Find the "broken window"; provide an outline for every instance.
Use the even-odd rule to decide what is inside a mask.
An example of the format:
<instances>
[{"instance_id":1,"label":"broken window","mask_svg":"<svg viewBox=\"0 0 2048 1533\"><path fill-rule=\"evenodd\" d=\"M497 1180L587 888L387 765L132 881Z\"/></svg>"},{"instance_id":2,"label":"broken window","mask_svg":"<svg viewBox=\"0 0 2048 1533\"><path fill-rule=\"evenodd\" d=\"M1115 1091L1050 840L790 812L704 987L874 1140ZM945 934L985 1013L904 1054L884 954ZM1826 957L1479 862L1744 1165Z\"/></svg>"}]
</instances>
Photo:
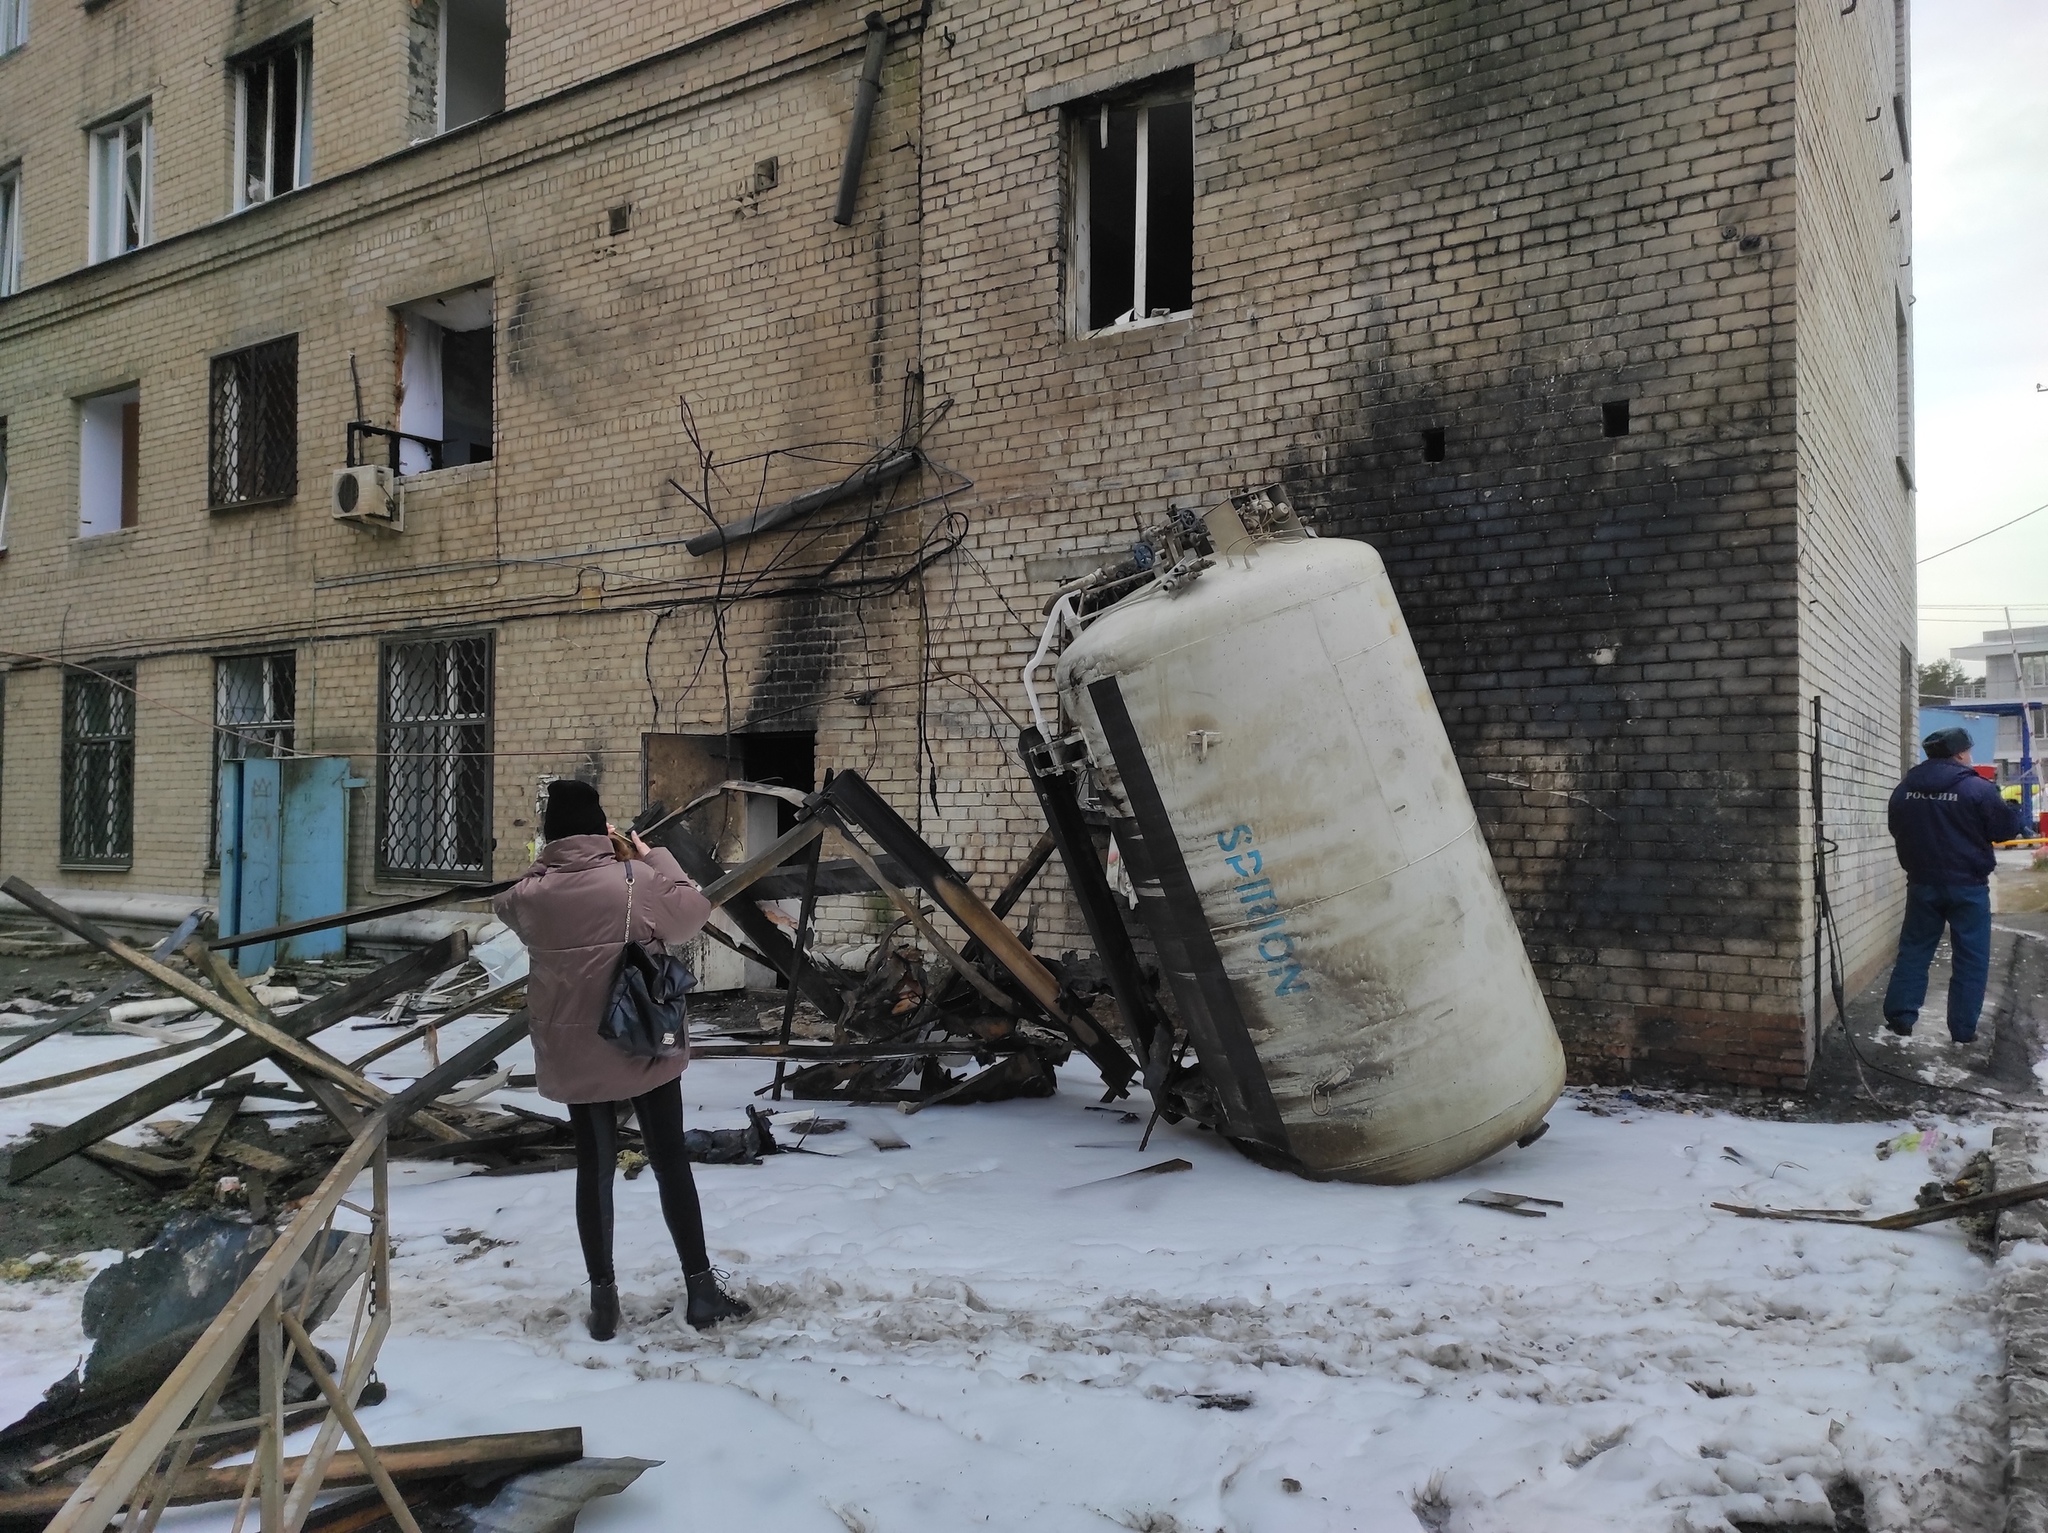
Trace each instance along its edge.
<instances>
[{"instance_id":1,"label":"broken window","mask_svg":"<svg viewBox=\"0 0 2048 1533\"><path fill-rule=\"evenodd\" d=\"M504 110L508 31L505 0L441 0L438 85L439 130L445 132Z\"/></svg>"},{"instance_id":2,"label":"broken window","mask_svg":"<svg viewBox=\"0 0 2048 1533\"><path fill-rule=\"evenodd\" d=\"M211 365L209 502L214 508L289 498L296 493L298 461L297 336L290 336L214 358Z\"/></svg>"},{"instance_id":3,"label":"broken window","mask_svg":"<svg viewBox=\"0 0 2048 1533\"><path fill-rule=\"evenodd\" d=\"M139 460L139 388L133 386L82 400L79 404L80 423L79 530L80 537L98 536L133 527L137 524Z\"/></svg>"},{"instance_id":4,"label":"broken window","mask_svg":"<svg viewBox=\"0 0 2048 1533\"><path fill-rule=\"evenodd\" d=\"M135 703L133 667L105 667L67 673L64 683L62 745L61 861L69 867L127 867L132 859Z\"/></svg>"},{"instance_id":5,"label":"broken window","mask_svg":"<svg viewBox=\"0 0 2048 1533\"><path fill-rule=\"evenodd\" d=\"M29 0L0 0L0 54L5 54L25 45L28 39Z\"/></svg>"},{"instance_id":6,"label":"broken window","mask_svg":"<svg viewBox=\"0 0 2048 1533\"><path fill-rule=\"evenodd\" d=\"M1899 476L1908 489L1913 488L1911 364L1910 330L1904 300L1895 291L1896 441L1896 462Z\"/></svg>"},{"instance_id":7,"label":"broken window","mask_svg":"<svg viewBox=\"0 0 2048 1533\"><path fill-rule=\"evenodd\" d=\"M398 309L399 430L414 440L402 441L399 468L405 474L489 460L493 456L494 348L493 286L487 284Z\"/></svg>"},{"instance_id":8,"label":"broken window","mask_svg":"<svg viewBox=\"0 0 2048 1533\"><path fill-rule=\"evenodd\" d=\"M153 140L150 108L144 106L117 121L93 130L90 143L91 261L107 260L142 246L150 239Z\"/></svg>"},{"instance_id":9,"label":"broken window","mask_svg":"<svg viewBox=\"0 0 2048 1533\"><path fill-rule=\"evenodd\" d=\"M1069 111L1073 174L1072 238L1076 328L1084 333L1124 327L1191 312L1194 196L1192 79L1184 73L1152 81L1143 93L1086 102Z\"/></svg>"},{"instance_id":10,"label":"broken window","mask_svg":"<svg viewBox=\"0 0 2048 1533\"><path fill-rule=\"evenodd\" d=\"M492 640L487 634L457 638L386 642L381 655L379 752L382 765L378 868L380 875L472 879L487 876L491 843Z\"/></svg>"},{"instance_id":11,"label":"broken window","mask_svg":"<svg viewBox=\"0 0 2048 1533\"><path fill-rule=\"evenodd\" d=\"M11 295L19 290L21 273L20 174L17 168L0 175L0 298Z\"/></svg>"},{"instance_id":12,"label":"broken window","mask_svg":"<svg viewBox=\"0 0 2048 1533\"><path fill-rule=\"evenodd\" d=\"M310 38L303 37L268 48L237 65L237 123L235 207L239 210L305 185L310 181L311 145Z\"/></svg>"},{"instance_id":13,"label":"broken window","mask_svg":"<svg viewBox=\"0 0 2048 1533\"><path fill-rule=\"evenodd\" d=\"M290 651L217 658L215 662L216 692L212 790L215 836L211 865L219 866L218 790L223 762L290 755L295 748L296 656Z\"/></svg>"}]
</instances>

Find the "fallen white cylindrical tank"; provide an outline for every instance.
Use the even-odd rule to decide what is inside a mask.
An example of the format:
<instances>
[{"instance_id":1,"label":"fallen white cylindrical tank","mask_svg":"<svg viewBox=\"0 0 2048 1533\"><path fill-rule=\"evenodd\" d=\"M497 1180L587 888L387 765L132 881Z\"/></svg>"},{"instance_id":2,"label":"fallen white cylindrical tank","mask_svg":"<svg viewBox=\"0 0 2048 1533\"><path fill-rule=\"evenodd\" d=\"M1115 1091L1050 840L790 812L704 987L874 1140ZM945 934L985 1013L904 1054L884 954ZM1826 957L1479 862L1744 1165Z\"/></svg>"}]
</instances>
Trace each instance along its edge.
<instances>
[{"instance_id":1,"label":"fallen white cylindrical tank","mask_svg":"<svg viewBox=\"0 0 2048 1533\"><path fill-rule=\"evenodd\" d=\"M1420 1181L1469 1165L1535 1130L1563 1087L1563 1054L1383 565L1374 549L1356 541L1293 536L1251 543L1232 525L1211 568L1172 592L1156 584L1104 611L1067 648L1056 667L1061 700L1083 738L1181 1012L1230 1133L1317 1177L1376 1182Z\"/></svg>"}]
</instances>

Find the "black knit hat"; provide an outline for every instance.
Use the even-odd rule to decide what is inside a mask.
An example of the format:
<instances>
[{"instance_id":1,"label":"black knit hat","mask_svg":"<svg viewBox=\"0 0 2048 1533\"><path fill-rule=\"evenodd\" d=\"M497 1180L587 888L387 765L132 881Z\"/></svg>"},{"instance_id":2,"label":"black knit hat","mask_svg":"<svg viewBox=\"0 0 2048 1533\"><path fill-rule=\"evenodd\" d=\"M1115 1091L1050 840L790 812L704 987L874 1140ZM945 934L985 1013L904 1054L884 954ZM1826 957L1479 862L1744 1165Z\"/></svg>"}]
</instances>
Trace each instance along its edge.
<instances>
[{"instance_id":1,"label":"black knit hat","mask_svg":"<svg viewBox=\"0 0 2048 1533\"><path fill-rule=\"evenodd\" d=\"M1938 759L1952 757L1970 750L1973 743L1969 730L1959 727L1949 727L1932 732L1922 740L1922 746L1928 757Z\"/></svg>"},{"instance_id":2,"label":"black knit hat","mask_svg":"<svg viewBox=\"0 0 2048 1533\"><path fill-rule=\"evenodd\" d=\"M604 835L607 829L607 821L596 788L577 779L562 778L549 783L542 825L543 840L552 841L575 835Z\"/></svg>"}]
</instances>

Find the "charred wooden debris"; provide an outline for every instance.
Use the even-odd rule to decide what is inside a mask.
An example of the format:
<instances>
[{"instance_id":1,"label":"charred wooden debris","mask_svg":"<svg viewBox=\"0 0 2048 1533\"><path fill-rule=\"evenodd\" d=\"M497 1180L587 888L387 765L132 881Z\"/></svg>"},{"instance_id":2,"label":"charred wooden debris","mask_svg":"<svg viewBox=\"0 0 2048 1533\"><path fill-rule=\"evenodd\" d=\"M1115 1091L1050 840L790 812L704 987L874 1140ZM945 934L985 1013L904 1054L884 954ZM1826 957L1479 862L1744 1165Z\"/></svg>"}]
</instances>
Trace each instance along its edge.
<instances>
[{"instance_id":1,"label":"charred wooden debris","mask_svg":"<svg viewBox=\"0 0 2048 1533\"><path fill-rule=\"evenodd\" d=\"M527 1085L495 1056L524 1035L523 975L496 984L460 930L289 1009L236 972L229 956L240 947L435 904L488 896L507 885L464 889L223 938L199 936L200 910L146 954L15 877L0 890L128 971L110 987L0 1045L0 1062L103 1014L120 997L153 987L213 1026L200 1037L165 1026L124 1026L160 1039L158 1047L98 1064L0 1086L0 1095L21 1096L181 1058L181 1063L70 1124L39 1128L12 1153L7 1179L19 1184L75 1154L156 1195L188 1207L286 1205L315 1185L368 1113L393 1095L365 1072L403 1047L424 1043L432 1062L442 1027L479 1014L496 1022L476 1073L393 1129L389 1153L402 1158L460 1160L497 1175L565 1168L574 1162L568 1124L544 1113L478 1103L498 1087ZM855 772L839 772L812 796L753 784L722 784L719 791L769 793L793 802L794 824L760 855L728 869L683 809L650 806L638 823L653 843L667 847L742 935L735 946L785 979L780 1027L692 1031L699 1057L760 1057L776 1065L762 1096L921 1108L1052 1094L1056 1068L1078 1050L1097 1064L1111 1098L1125 1095L1138 1067L1095 1008L1109 988L1087 968L1038 956L1004 921L1056 849L1048 832L991 904L984 904L956 871ZM863 968L840 967L814 951L815 918L822 895L883 894L899 913ZM750 1161L785 1150L767 1113L753 1111L744 1129L691 1131L693 1159ZM342 1022L392 1035L350 1058L319 1039ZM798 1007L829 1024L830 1038L794 1036ZM934 927L927 903L971 935L957 947ZM770 901L801 900L794 934ZM162 1115L193 1098L206 1104L197 1118ZM153 1136L140 1146L115 1139L140 1124ZM848 856L822 858L827 830ZM628 1127L621 1147L629 1156L641 1148ZM253 1073L268 1061L285 1083Z\"/></svg>"}]
</instances>

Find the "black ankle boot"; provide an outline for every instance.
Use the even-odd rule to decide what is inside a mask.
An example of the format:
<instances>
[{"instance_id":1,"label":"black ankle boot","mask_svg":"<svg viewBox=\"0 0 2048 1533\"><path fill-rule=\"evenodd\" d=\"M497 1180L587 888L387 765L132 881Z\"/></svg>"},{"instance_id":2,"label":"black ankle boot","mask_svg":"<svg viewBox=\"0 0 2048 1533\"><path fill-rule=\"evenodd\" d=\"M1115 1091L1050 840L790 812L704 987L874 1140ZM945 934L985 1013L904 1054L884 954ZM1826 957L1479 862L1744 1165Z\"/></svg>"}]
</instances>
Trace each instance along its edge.
<instances>
[{"instance_id":1,"label":"black ankle boot","mask_svg":"<svg viewBox=\"0 0 2048 1533\"><path fill-rule=\"evenodd\" d=\"M720 1286L717 1272L708 1268L703 1272L685 1275L688 1294L686 1318L690 1326L701 1331L728 1319L743 1318L751 1313L751 1306L727 1292Z\"/></svg>"},{"instance_id":2,"label":"black ankle boot","mask_svg":"<svg viewBox=\"0 0 2048 1533\"><path fill-rule=\"evenodd\" d=\"M589 1333L592 1339L600 1342L612 1339L617 1332L620 1316L617 1288L615 1281L601 1283L593 1281L591 1285L591 1308L588 1320Z\"/></svg>"}]
</instances>

